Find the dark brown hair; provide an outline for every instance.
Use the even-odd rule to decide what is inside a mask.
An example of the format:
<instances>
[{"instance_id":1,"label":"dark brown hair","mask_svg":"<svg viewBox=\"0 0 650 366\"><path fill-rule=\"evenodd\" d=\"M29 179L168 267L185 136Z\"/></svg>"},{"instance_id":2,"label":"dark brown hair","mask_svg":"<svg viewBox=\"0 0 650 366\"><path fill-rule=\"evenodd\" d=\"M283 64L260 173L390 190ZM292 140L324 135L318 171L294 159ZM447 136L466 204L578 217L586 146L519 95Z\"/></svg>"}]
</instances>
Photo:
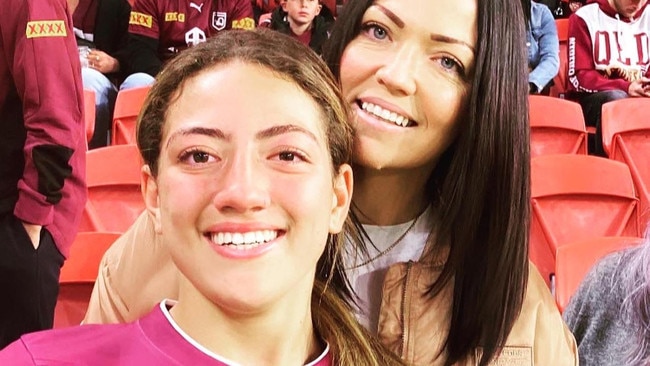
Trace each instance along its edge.
<instances>
[{"instance_id":1,"label":"dark brown hair","mask_svg":"<svg viewBox=\"0 0 650 366\"><path fill-rule=\"evenodd\" d=\"M248 63L266 68L281 78L293 82L315 101L320 109L332 162L333 174L337 174L341 165L349 162L352 148L352 132L348 122L349 110L328 68L316 54L294 40L275 31L260 29L254 31L234 30L221 33L206 42L182 52L164 67L148 95L138 119L137 142L145 163L149 166L153 175L157 175L163 129L169 107L180 94L187 80L214 66L236 61ZM315 328L322 338L330 344L335 363L343 365L400 365L400 360L386 350L357 323L350 306L351 297L343 266L343 235L329 235L325 251L318 262L315 283L312 295L312 311Z\"/></svg>"},{"instance_id":2,"label":"dark brown hair","mask_svg":"<svg viewBox=\"0 0 650 366\"><path fill-rule=\"evenodd\" d=\"M439 246L450 243L449 257L440 276L430 290L430 296L436 296L450 280L454 283L452 311L450 329L446 339L447 363L451 364L472 355L477 348L482 347L481 365L485 365L498 354L519 315L527 285L528 273L528 242L530 202L529 173L529 137L525 32L521 6L518 1L507 0L477 1L477 35L475 70L465 112L457 121L458 136L441 157L427 184L431 203L435 205L438 219L433 224ZM323 56L336 78L340 76L340 59L348 44L359 35L363 14L373 4L373 0L354 0L347 3L338 18Z\"/></svg>"}]
</instances>

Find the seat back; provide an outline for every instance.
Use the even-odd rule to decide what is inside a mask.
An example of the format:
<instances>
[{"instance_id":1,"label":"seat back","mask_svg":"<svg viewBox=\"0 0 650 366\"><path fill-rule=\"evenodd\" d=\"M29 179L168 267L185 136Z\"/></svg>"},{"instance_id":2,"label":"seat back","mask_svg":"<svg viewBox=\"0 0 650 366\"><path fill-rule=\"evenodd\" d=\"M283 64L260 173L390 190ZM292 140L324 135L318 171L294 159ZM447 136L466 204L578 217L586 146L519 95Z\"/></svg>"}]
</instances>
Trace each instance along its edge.
<instances>
[{"instance_id":1,"label":"seat back","mask_svg":"<svg viewBox=\"0 0 650 366\"><path fill-rule=\"evenodd\" d=\"M88 199L85 206L80 225L80 231L102 231L125 232L145 208L140 186L140 174L142 163L137 146L129 144L109 146L91 150L87 152L87 163L86 176L88 191Z\"/></svg>"},{"instance_id":2,"label":"seat back","mask_svg":"<svg viewBox=\"0 0 650 366\"><path fill-rule=\"evenodd\" d=\"M592 156L567 154L540 156L531 160L531 180L532 214L530 244L530 258L540 271L549 286L555 267L555 256L557 248L568 243L604 236L639 236L637 205L638 201L629 169L625 164L607 159Z\"/></svg>"},{"instance_id":3,"label":"seat back","mask_svg":"<svg viewBox=\"0 0 650 366\"><path fill-rule=\"evenodd\" d=\"M568 90L568 18L555 20L559 41L559 69L558 73L553 80L554 84L550 89L550 95L554 97L564 98L564 96Z\"/></svg>"},{"instance_id":4,"label":"seat back","mask_svg":"<svg viewBox=\"0 0 650 366\"><path fill-rule=\"evenodd\" d=\"M101 259L108 247L119 237L120 233L102 232L79 232L71 248L70 254L61 269L60 281L60 288L55 309L54 324L55 328L77 325L81 322L85 315L95 280L98 274Z\"/></svg>"},{"instance_id":5,"label":"seat back","mask_svg":"<svg viewBox=\"0 0 650 366\"><path fill-rule=\"evenodd\" d=\"M111 141L111 145L122 144L132 144L136 143L135 138L135 132L137 117L143 105L145 99L152 86L143 87L121 90L119 91L116 99L113 117L113 121Z\"/></svg>"},{"instance_id":6,"label":"seat back","mask_svg":"<svg viewBox=\"0 0 650 366\"><path fill-rule=\"evenodd\" d=\"M84 99L84 116L86 139L87 144L92 138L94 133L95 127L95 116L96 112L95 93L93 90L83 89Z\"/></svg>"},{"instance_id":7,"label":"seat back","mask_svg":"<svg viewBox=\"0 0 650 366\"><path fill-rule=\"evenodd\" d=\"M642 225L650 220L650 118L647 113L650 109L650 101L646 98L627 98L604 104L602 108L602 124L603 146L610 159L624 162L630 168L640 201L640 221Z\"/></svg>"},{"instance_id":8,"label":"seat back","mask_svg":"<svg viewBox=\"0 0 650 366\"><path fill-rule=\"evenodd\" d=\"M571 297L593 265L603 257L610 253L642 243L643 239L635 237L601 237L576 243L572 243L558 247L556 256L555 279L555 296L557 305L561 312L563 312Z\"/></svg>"},{"instance_id":9,"label":"seat back","mask_svg":"<svg viewBox=\"0 0 650 366\"><path fill-rule=\"evenodd\" d=\"M587 133L581 108L578 103L558 98L536 95L530 95L529 100L529 109L531 132L531 157L549 154L587 154Z\"/></svg>"}]
</instances>

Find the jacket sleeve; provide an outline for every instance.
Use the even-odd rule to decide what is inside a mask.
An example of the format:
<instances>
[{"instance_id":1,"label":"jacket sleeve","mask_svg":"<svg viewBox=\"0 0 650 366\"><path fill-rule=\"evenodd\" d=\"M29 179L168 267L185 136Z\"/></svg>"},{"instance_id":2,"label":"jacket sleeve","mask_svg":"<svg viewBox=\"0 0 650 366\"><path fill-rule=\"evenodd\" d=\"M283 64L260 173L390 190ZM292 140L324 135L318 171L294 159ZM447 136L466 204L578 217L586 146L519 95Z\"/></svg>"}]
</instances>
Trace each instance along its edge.
<instances>
[{"instance_id":1,"label":"jacket sleeve","mask_svg":"<svg viewBox=\"0 0 650 366\"><path fill-rule=\"evenodd\" d=\"M107 250L102 259L99 271L84 320L83 324L102 323L122 323L134 321L150 312L153 307L165 298L172 299L178 299L178 271L161 239L160 235L156 235L153 222L147 212L143 212L129 229Z\"/></svg>"},{"instance_id":2,"label":"jacket sleeve","mask_svg":"<svg viewBox=\"0 0 650 366\"><path fill-rule=\"evenodd\" d=\"M630 83L622 79L609 79L595 68L593 57L591 37L586 22L579 15L573 14L569 19L568 62L569 66L568 73L570 87L577 92L594 92L619 89L628 92Z\"/></svg>"},{"instance_id":3,"label":"jacket sleeve","mask_svg":"<svg viewBox=\"0 0 650 366\"><path fill-rule=\"evenodd\" d=\"M160 40L159 27L156 4L155 0L135 0L130 15L128 30L128 38L125 52L128 59L127 66L127 74L143 72L155 77L162 67L162 61L158 53L159 42Z\"/></svg>"},{"instance_id":4,"label":"jacket sleeve","mask_svg":"<svg viewBox=\"0 0 650 366\"><path fill-rule=\"evenodd\" d=\"M230 16L232 20L231 29L243 29L250 30L255 28L255 24L252 3L248 0L230 0L233 1L232 12Z\"/></svg>"},{"instance_id":5,"label":"jacket sleeve","mask_svg":"<svg viewBox=\"0 0 650 366\"><path fill-rule=\"evenodd\" d=\"M18 183L19 196L13 212L21 220L33 224L48 225L53 222L54 206L64 198L63 187L73 177L83 176L83 167L72 164L70 158L85 138L82 112L83 98L79 57L74 36L71 27L72 22L64 0L30 0L3 2L10 27L2 27L3 49L9 61L11 73L18 93L23 103L23 112L26 137L23 150L25 161L23 176Z\"/></svg>"},{"instance_id":6,"label":"jacket sleeve","mask_svg":"<svg viewBox=\"0 0 650 366\"><path fill-rule=\"evenodd\" d=\"M535 84L540 91L556 76L559 70L559 42L556 25L553 16L547 7L540 7L541 13L541 22L540 26L541 30L539 39L535 40L539 43L540 56L540 60L536 67L529 73L529 81Z\"/></svg>"}]
</instances>

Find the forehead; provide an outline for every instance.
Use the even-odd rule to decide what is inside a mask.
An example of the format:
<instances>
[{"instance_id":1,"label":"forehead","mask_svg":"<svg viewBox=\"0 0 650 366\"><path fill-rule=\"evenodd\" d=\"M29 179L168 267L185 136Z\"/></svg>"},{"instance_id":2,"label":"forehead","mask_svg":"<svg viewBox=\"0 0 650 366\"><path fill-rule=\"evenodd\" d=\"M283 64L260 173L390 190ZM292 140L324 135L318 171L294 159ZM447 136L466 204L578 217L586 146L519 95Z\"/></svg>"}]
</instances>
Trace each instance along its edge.
<instances>
[{"instance_id":1,"label":"forehead","mask_svg":"<svg viewBox=\"0 0 650 366\"><path fill-rule=\"evenodd\" d=\"M420 32L424 37L430 34L441 35L453 38L474 46L477 38L476 22L477 16L477 0L376 0L366 12L387 11L398 17L404 23L404 28Z\"/></svg>"},{"instance_id":2,"label":"forehead","mask_svg":"<svg viewBox=\"0 0 650 366\"><path fill-rule=\"evenodd\" d=\"M325 122L321 109L309 94L288 78L264 67L238 61L234 61L209 68L186 81L179 89L169 108L163 130L163 141L176 129L191 127L194 125L214 127L231 134L238 134L263 130L273 125L290 123L304 128L310 131L320 140L325 141Z\"/></svg>"}]
</instances>

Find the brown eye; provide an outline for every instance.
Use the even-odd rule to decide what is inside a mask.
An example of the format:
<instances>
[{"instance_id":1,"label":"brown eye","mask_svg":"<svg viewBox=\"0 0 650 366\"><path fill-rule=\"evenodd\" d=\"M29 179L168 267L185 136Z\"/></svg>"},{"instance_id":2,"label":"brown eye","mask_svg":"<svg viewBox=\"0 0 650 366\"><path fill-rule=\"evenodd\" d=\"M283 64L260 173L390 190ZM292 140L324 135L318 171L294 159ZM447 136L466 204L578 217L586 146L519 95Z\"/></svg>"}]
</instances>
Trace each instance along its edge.
<instances>
[{"instance_id":1,"label":"brown eye","mask_svg":"<svg viewBox=\"0 0 650 366\"><path fill-rule=\"evenodd\" d=\"M293 161L296 159L296 155L292 152L283 152L278 155L278 158L283 161Z\"/></svg>"},{"instance_id":2,"label":"brown eye","mask_svg":"<svg viewBox=\"0 0 650 366\"><path fill-rule=\"evenodd\" d=\"M206 163L208 162L210 157L208 153L198 151L192 153L192 159L194 163Z\"/></svg>"}]
</instances>

